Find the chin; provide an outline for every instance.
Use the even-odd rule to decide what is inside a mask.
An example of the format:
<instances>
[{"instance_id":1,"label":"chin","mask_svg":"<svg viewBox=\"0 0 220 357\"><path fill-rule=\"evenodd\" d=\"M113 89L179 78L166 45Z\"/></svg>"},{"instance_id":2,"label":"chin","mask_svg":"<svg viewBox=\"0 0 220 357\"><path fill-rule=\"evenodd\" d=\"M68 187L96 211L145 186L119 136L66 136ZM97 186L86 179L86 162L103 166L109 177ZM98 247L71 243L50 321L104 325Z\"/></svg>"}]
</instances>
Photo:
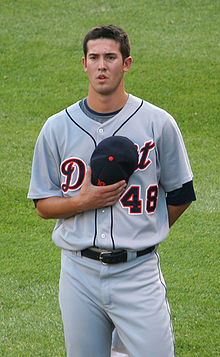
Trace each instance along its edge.
<instances>
[{"instance_id":1,"label":"chin","mask_svg":"<svg viewBox=\"0 0 220 357\"><path fill-rule=\"evenodd\" d=\"M97 89L96 87L96 92L103 95L110 95L116 92L118 87L111 88L107 87L98 87Z\"/></svg>"}]
</instances>

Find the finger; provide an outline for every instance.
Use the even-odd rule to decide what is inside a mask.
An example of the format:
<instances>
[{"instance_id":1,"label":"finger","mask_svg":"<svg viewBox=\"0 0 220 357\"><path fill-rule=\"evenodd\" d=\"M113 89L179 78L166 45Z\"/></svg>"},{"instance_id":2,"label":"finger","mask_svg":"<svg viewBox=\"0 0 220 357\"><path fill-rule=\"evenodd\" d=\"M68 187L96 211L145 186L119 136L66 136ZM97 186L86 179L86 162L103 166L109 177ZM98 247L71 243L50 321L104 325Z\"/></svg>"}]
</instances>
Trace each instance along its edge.
<instances>
[{"instance_id":1,"label":"finger","mask_svg":"<svg viewBox=\"0 0 220 357\"><path fill-rule=\"evenodd\" d=\"M100 186L101 190L102 188L103 194L105 193L109 193L121 190L125 190L124 189L126 186L127 185L125 180L121 180L123 181L120 181L116 183L110 185L104 186Z\"/></svg>"},{"instance_id":2,"label":"finger","mask_svg":"<svg viewBox=\"0 0 220 357\"><path fill-rule=\"evenodd\" d=\"M106 206L112 206L118 201L119 197L116 198L107 200L106 201L104 206L108 207Z\"/></svg>"},{"instance_id":3,"label":"finger","mask_svg":"<svg viewBox=\"0 0 220 357\"><path fill-rule=\"evenodd\" d=\"M91 173L91 168L88 164L87 169L87 171L85 177L84 184L88 184L91 183L91 177L92 171Z\"/></svg>"},{"instance_id":4,"label":"finger","mask_svg":"<svg viewBox=\"0 0 220 357\"><path fill-rule=\"evenodd\" d=\"M111 201L109 200L114 201L115 201L120 198L122 194L124 191L125 190L120 191L122 190L118 191L116 191L108 193L103 194L99 196L101 201L106 202Z\"/></svg>"},{"instance_id":5,"label":"finger","mask_svg":"<svg viewBox=\"0 0 220 357\"><path fill-rule=\"evenodd\" d=\"M108 192L102 192L101 196L100 196L104 201L113 200L115 201L119 199L125 190L126 187L122 186L122 187L116 190Z\"/></svg>"},{"instance_id":6,"label":"finger","mask_svg":"<svg viewBox=\"0 0 220 357\"><path fill-rule=\"evenodd\" d=\"M113 202L113 201L116 202L121 196L125 190L125 188L120 188L122 189L111 192L106 193L102 195L102 198L104 201L109 203L110 201Z\"/></svg>"},{"instance_id":7,"label":"finger","mask_svg":"<svg viewBox=\"0 0 220 357\"><path fill-rule=\"evenodd\" d=\"M110 190L116 190L122 187L126 186L126 181L124 180L122 180L113 184L109 185L108 186Z\"/></svg>"}]
</instances>

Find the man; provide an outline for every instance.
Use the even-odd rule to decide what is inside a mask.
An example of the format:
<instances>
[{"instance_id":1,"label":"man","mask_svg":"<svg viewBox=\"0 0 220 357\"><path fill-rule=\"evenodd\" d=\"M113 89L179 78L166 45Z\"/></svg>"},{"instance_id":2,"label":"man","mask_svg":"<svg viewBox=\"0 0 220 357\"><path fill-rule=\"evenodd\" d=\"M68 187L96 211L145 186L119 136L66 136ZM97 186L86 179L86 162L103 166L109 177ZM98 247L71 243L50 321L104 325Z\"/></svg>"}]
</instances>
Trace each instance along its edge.
<instances>
[{"instance_id":1,"label":"man","mask_svg":"<svg viewBox=\"0 0 220 357\"><path fill-rule=\"evenodd\" d=\"M169 229L195 198L192 181L193 176L181 134L174 119L166 112L126 92L124 86L124 74L129 71L132 61L128 36L122 29L111 24L91 29L84 39L84 50L83 67L89 78L88 97L76 103L48 119L43 128L36 143L30 187L28 197L34 199L38 215L46 219L53 218L58 219L53 235L53 240L62 250L59 298L63 322L67 357L109 357L111 352L112 330L117 329L116 339L118 351L126 353L131 357L174 357L174 342L169 308L166 296L166 288L160 268L157 246L168 236ZM138 147L139 159L137 168L128 181L123 180L107 186L94 186L91 182L90 158L96 146L105 138L120 135L128 138ZM115 263L114 255L126 257ZM105 256L108 256L108 263L103 264Z\"/></svg>"}]
</instances>

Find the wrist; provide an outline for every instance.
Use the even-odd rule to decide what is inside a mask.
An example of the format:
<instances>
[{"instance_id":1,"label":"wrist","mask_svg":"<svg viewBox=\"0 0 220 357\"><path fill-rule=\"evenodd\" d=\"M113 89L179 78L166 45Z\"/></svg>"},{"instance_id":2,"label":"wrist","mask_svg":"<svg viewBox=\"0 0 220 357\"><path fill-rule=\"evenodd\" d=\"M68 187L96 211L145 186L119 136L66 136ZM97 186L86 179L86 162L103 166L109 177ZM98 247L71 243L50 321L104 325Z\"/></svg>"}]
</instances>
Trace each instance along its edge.
<instances>
[{"instance_id":1,"label":"wrist","mask_svg":"<svg viewBox=\"0 0 220 357\"><path fill-rule=\"evenodd\" d=\"M83 205L83 201L81 200L79 195L77 195L75 196L70 198L72 211L73 211L73 215L76 215L81 213L85 210Z\"/></svg>"}]
</instances>

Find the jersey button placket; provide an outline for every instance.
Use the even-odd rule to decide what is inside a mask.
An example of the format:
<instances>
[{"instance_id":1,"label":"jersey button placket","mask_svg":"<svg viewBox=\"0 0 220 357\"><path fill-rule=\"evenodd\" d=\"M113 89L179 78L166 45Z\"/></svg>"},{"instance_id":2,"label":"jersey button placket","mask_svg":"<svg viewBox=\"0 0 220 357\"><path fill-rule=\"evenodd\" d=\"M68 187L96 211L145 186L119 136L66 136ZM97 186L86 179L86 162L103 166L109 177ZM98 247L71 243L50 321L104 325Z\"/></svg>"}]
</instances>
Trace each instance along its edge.
<instances>
[{"instance_id":1,"label":"jersey button placket","mask_svg":"<svg viewBox=\"0 0 220 357\"><path fill-rule=\"evenodd\" d=\"M104 129L103 128L99 128L98 131L98 133L102 135L104 131Z\"/></svg>"},{"instance_id":2,"label":"jersey button placket","mask_svg":"<svg viewBox=\"0 0 220 357\"><path fill-rule=\"evenodd\" d=\"M98 231L96 245L104 248L110 248L112 247L111 234L111 219L110 212L111 212L109 207L103 207L99 209L98 208L97 217L97 221Z\"/></svg>"}]
</instances>

